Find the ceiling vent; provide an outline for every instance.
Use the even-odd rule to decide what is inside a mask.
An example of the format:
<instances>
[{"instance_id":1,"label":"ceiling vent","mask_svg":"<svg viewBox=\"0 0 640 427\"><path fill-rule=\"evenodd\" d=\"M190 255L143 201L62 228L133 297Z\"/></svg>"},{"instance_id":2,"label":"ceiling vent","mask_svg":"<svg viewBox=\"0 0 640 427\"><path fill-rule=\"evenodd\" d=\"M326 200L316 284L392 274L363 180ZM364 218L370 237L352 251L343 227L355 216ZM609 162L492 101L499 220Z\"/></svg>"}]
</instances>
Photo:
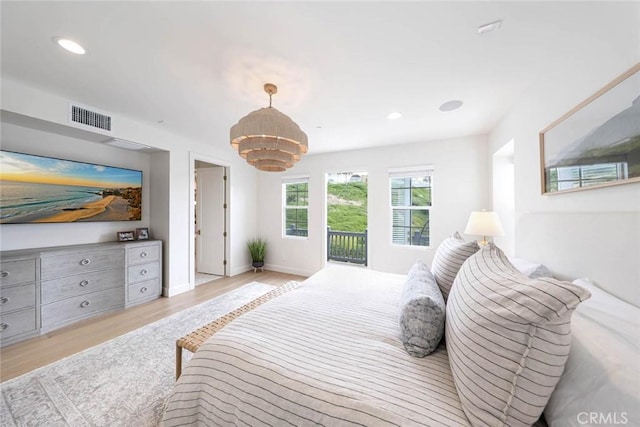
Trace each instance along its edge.
<instances>
[{"instance_id":1,"label":"ceiling vent","mask_svg":"<svg viewBox=\"0 0 640 427\"><path fill-rule=\"evenodd\" d=\"M110 134L112 131L112 116L94 110L95 109L77 104L70 103L69 108L69 120L71 124L77 127L94 130L100 130L101 132Z\"/></svg>"}]
</instances>

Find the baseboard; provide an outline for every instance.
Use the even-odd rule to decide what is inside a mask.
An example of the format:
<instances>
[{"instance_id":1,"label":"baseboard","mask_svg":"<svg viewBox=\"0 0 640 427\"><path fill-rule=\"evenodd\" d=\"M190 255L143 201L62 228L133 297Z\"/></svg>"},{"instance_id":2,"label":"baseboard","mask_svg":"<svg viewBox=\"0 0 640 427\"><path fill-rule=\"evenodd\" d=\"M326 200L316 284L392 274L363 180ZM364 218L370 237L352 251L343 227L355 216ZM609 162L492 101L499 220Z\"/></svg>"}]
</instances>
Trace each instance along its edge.
<instances>
[{"instance_id":1,"label":"baseboard","mask_svg":"<svg viewBox=\"0 0 640 427\"><path fill-rule=\"evenodd\" d=\"M247 264L248 265L245 265L232 269L230 273L230 277L250 271L253 269L251 265Z\"/></svg>"},{"instance_id":2,"label":"baseboard","mask_svg":"<svg viewBox=\"0 0 640 427\"><path fill-rule=\"evenodd\" d=\"M314 274L316 271L310 271L289 267L291 266L285 266L270 264L265 264L264 268L267 270L284 273L308 277Z\"/></svg>"},{"instance_id":3,"label":"baseboard","mask_svg":"<svg viewBox=\"0 0 640 427\"><path fill-rule=\"evenodd\" d=\"M164 287L163 285L163 296L170 297L186 292L190 290L191 290L190 284L188 282L182 284L178 286Z\"/></svg>"}]
</instances>

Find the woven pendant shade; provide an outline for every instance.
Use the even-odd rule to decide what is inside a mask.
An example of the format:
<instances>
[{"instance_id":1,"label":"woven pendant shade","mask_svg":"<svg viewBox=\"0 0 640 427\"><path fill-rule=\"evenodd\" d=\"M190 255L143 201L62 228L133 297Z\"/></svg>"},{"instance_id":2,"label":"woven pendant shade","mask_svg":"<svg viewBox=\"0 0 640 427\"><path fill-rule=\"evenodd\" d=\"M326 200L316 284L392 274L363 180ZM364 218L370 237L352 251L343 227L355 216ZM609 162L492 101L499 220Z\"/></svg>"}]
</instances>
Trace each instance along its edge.
<instances>
[{"instance_id":1,"label":"woven pendant shade","mask_svg":"<svg viewBox=\"0 0 640 427\"><path fill-rule=\"evenodd\" d=\"M285 152L273 150L259 150L255 151L248 152L246 159L249 164L255 165L258 161L269 160L280 162L284 163L284 167L288 168L292 167L295 162L293 156L290 154Z\"/></svg>"},{"instance_id":2,"label":"woven pendant shade","mask_svg":"<svg viewBox=\"0 0 640 427\"><path fill-rule=\"evenodd\" d=\"M270 106L252 112L241 119L230 130L231 146L250 164L263 171L283 171L293 166L308 150L308 137L292 119L271 106L271 96L277 92L277 86L270 84L265 84L264 90L270 95Z\"/></svg>"}]
</instances>

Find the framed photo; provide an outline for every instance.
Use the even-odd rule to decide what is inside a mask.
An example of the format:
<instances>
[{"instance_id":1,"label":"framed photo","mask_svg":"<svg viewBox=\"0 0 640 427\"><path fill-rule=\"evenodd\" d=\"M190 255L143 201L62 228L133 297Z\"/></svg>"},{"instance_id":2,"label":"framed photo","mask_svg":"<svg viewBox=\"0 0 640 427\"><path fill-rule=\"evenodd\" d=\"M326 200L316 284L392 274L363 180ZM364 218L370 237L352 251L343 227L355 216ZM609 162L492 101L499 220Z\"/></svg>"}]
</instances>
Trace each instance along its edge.
<instances>
[{"instance_id":1,"label":"framed photo","mask_svg":"<svg viewBox=\"0 0 640 427\"><path fill-rule=\"evenodd\" d=\"M134 231L122 231L124 232L119 232L117 233L118 241L131 241L135 240L135 238Z\"/></svg>"},{"instance_id":2,"label":"framed photo","mask_svg":"<svg viewBox=\"0 0 640 427\"><path fill-rule=\"evenodd\" d=\"M542 194L552 194L596 188L640 181L640 62L627 71L540 132L540 150Z\"/></svg>"},{"instance_id":3,"label":"framed photo","mask_svg":"<svg viewBox=\"0 0 640 427\"><path fill-rule=\"evenodd\" d=\"M150 238L149 235L149 229L147 228L136 228L136 239L139 240L147 240Z\"/></svg>"}]
</instances>

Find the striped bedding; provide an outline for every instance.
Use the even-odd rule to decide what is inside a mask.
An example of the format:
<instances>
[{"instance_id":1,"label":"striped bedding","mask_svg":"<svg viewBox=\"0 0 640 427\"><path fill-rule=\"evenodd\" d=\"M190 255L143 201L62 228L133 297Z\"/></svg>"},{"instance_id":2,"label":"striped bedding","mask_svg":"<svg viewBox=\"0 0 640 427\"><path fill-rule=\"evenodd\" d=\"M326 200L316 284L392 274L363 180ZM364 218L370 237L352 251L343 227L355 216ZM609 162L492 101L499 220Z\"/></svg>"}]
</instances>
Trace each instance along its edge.
<instances>
[{"instance_id":1,"label":"striped bedding","mask_svg":"<svg viewBox=\"0 0 640 427\"><path fill-rule=\"evenodd\" d=\"M443 345L425 358L413 358L406 353L399 338L398 319L398 304L406 276L342 266L331 266L308 278L300 288L269 302L235 320L203 344L186 367L167 403L163 421L164 426L185 425L309 426L466 426L470 425L461 407L451 374L446 350Z\"/></svg>"}]
</instances>

